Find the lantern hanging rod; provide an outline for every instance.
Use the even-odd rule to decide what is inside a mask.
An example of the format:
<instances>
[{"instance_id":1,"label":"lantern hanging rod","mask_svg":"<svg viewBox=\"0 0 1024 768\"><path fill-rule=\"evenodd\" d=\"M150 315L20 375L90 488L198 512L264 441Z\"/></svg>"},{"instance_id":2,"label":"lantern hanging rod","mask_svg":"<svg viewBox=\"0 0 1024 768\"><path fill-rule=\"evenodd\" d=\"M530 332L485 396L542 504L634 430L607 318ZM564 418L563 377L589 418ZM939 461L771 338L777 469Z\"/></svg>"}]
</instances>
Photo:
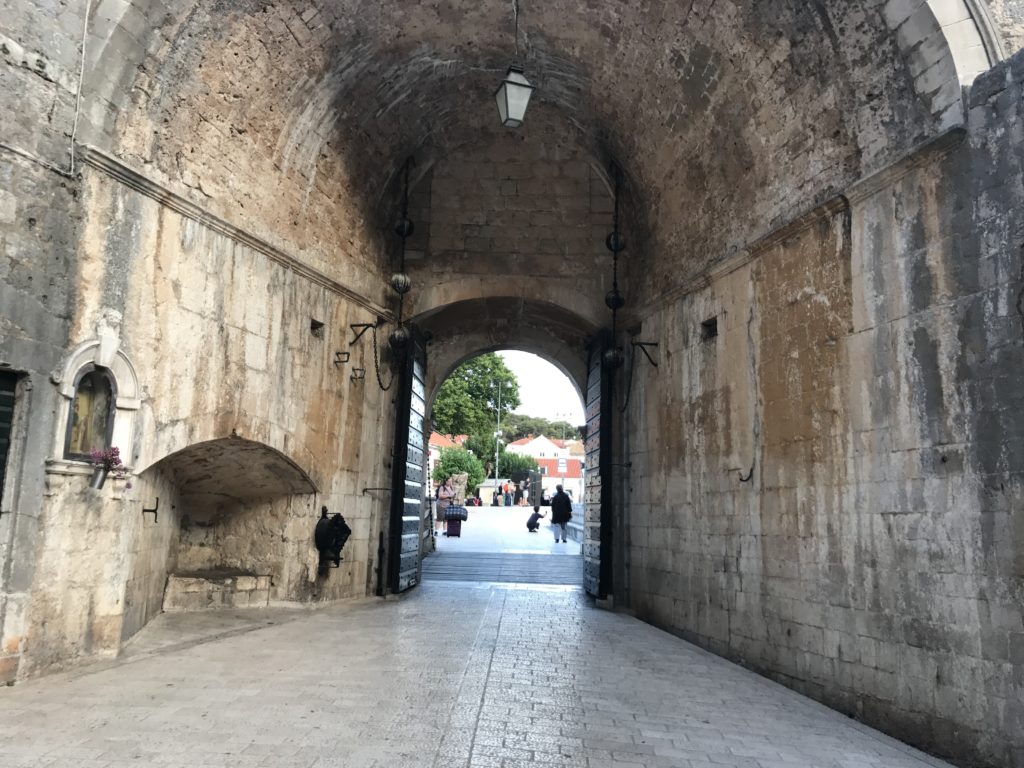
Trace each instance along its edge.
<instances>
[{"instance_id":1,"label":"lantern hanging rod","mask_svg":"<svg viewBox=\"0 0 1024 768\"><path fill-rule=\"evenodd\" d=\"M519 33L518 34L519 26L519 9L518 0L512 0L513 9L514 31L514 40L515 58L518 59L519 55L519 47L518 43Z\"/></svg>"},{"instance_id":2,"label":"lantern hanging rod","mask_svg":"<svg viewBox=\"0 0 1024 768\"><path fill-rule=\"evenodd\" d=\"M613 225L613 229L615 233L619 233L620 210L620 189L621 173L618 165L613 165L614 189L614 202Z\"/></svg>"},{"instance_id":3,"label":"lantern hanging rod","mask_svg":"<svg viewBox=\"0 0 1024 768\"><path fill-rule=\"evenodd\" d=\"M402 215L403 219L408 218L409 188L409 176L410 168L415 166L415 160L411 155L406 158L403 171L404 175L402 207ZM406 235L402 234L403 243Z\"/></svg>"}]
</instances>

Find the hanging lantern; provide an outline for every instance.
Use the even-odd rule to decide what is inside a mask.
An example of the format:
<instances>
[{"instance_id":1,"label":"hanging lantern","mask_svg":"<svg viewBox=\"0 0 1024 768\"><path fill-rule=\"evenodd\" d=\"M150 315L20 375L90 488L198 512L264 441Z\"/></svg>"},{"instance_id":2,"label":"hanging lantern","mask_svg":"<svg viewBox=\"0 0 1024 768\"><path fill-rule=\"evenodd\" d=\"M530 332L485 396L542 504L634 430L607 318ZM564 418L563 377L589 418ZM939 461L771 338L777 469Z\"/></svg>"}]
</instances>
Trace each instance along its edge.
<instances>
[{"instance_id":1,"label":"hanging lantern","mask_svg":"<svg viewBox=\"0 0 1024 768\"><path fill-rule=\"evenodd\" d=\"M523 68L514 63L509 68L504 79L495 93L495 97L501 122L504 127L511 128L517 128L522 125L527 107L534 88L525 77Z\"/></svg>"},{"instance_id":2,"label":"hanging lantern","mask_svg":"<svg viewBox=\"0 0 1024 768\"><path fill-rule=\"evenodd\" d=\"M396 224L395 229L395 233L400 237L404 239L411 236L414 231L414 224L403 212L403 215ZM407 202L403 204L407 208Z\"/></svg>"},{"instance_id":3,"label":"hanging lantern","mask_svg":"<svg viewBox=\"0 0 1024 768\"><path fill-rule=\"evenodd\" d=\"M390 332L388 340L389 344L393 351L397 353L405 349L410 340L411 336L406 326L399 326Z\"/></svg>"},{"instance_id":4,"label":"hanging lantern","mask_svg":"<svg viewBox=\"0 0 1024 768\"><path fill-rule=\"evenodd\" d=\"M620 347L611 347L604 352L602 358L605 367L611 369L617 369L623 365L625 357Z\"/></svg>"},{"instance_id":5,"label":"hanging lantern","mask_svg":"<svg viewBox=\"0 0 1024 768\"><path fill-rule=\"evenodd\" d=\"M607 307L614 312L615 312L621 309L625 306L625 298L616 286L606 294L605 301Z\"/></svg>"},{"instance_id":6,"label":"hanging lantern","mask_svg":"<svg viewBox=\"0 0 1024 768\"><path fill-rule=\"evenodd\" d=\"M409 276L402 272L397 272L390 277L390 284L393 290L400 295L407 294L411 287L411 280Z\"/></svg>"}]
</instances>

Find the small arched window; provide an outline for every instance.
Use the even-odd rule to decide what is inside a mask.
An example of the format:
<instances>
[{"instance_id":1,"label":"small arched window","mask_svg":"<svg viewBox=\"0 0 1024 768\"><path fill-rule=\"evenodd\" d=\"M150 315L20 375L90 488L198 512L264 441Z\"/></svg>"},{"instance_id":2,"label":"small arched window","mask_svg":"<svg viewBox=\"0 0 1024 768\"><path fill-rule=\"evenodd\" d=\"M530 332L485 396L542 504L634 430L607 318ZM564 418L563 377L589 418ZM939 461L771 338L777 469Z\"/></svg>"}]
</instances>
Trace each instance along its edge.
<instances>
[{"instance_id":1,"label":"small arched window","mask_svg":"<svg viewBox=\"0 0 1024 768\"><path fill-rule=\"evenodd\" d=\"M90 451L105 450L111 446L116 400L116 388L114 378L108 369L90 364L81 369L76 379L68 420L65 448L65 458L89 460Z\"/></svg>"}]
</instances>

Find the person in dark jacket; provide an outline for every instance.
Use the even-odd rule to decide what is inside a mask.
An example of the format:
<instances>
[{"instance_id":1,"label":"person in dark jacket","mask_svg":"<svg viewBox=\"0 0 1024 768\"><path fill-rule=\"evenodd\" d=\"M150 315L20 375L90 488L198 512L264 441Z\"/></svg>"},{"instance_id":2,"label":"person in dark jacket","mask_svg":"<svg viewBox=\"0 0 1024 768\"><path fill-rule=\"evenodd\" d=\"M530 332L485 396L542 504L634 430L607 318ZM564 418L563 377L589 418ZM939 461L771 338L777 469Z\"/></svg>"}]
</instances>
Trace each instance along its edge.
<instances>
[{"instance_id":1,"label":"person in dark jacket","mask_svg":"<svg viewBox=\"0 0 1024 768\"><path fill-rule=\"evenodd\" d=\"M551 500L551 520L552 528L556 542L560 541L564 544L567 540L567 523L572 519L572 503L570 498L564 491L562 485L557 485L555 494Z\"/></svg>"}]
</instances>

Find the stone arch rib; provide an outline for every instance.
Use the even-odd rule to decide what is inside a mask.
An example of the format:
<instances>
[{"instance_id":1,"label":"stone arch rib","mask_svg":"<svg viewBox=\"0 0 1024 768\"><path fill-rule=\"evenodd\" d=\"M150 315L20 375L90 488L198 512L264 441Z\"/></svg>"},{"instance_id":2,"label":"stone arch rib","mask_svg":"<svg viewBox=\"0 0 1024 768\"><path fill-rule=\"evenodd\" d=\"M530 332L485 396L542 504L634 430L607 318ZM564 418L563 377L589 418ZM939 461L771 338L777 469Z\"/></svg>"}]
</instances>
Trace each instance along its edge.
<instances>
[{"instance_id":1,"label":"stone arch rib","mask_svg":"<svg viewBox=\"0 0 1024 768\"><path fill-rule=\"evenodd\" d=\"M1005 57L996 26L983 2L979 0L887 0L884 10L887 22L896 36L897 42L913 77L918 92L942 128L948 128L964 123L963 88L970 85L977 76Z\"/></svg>"}]
</instances>

